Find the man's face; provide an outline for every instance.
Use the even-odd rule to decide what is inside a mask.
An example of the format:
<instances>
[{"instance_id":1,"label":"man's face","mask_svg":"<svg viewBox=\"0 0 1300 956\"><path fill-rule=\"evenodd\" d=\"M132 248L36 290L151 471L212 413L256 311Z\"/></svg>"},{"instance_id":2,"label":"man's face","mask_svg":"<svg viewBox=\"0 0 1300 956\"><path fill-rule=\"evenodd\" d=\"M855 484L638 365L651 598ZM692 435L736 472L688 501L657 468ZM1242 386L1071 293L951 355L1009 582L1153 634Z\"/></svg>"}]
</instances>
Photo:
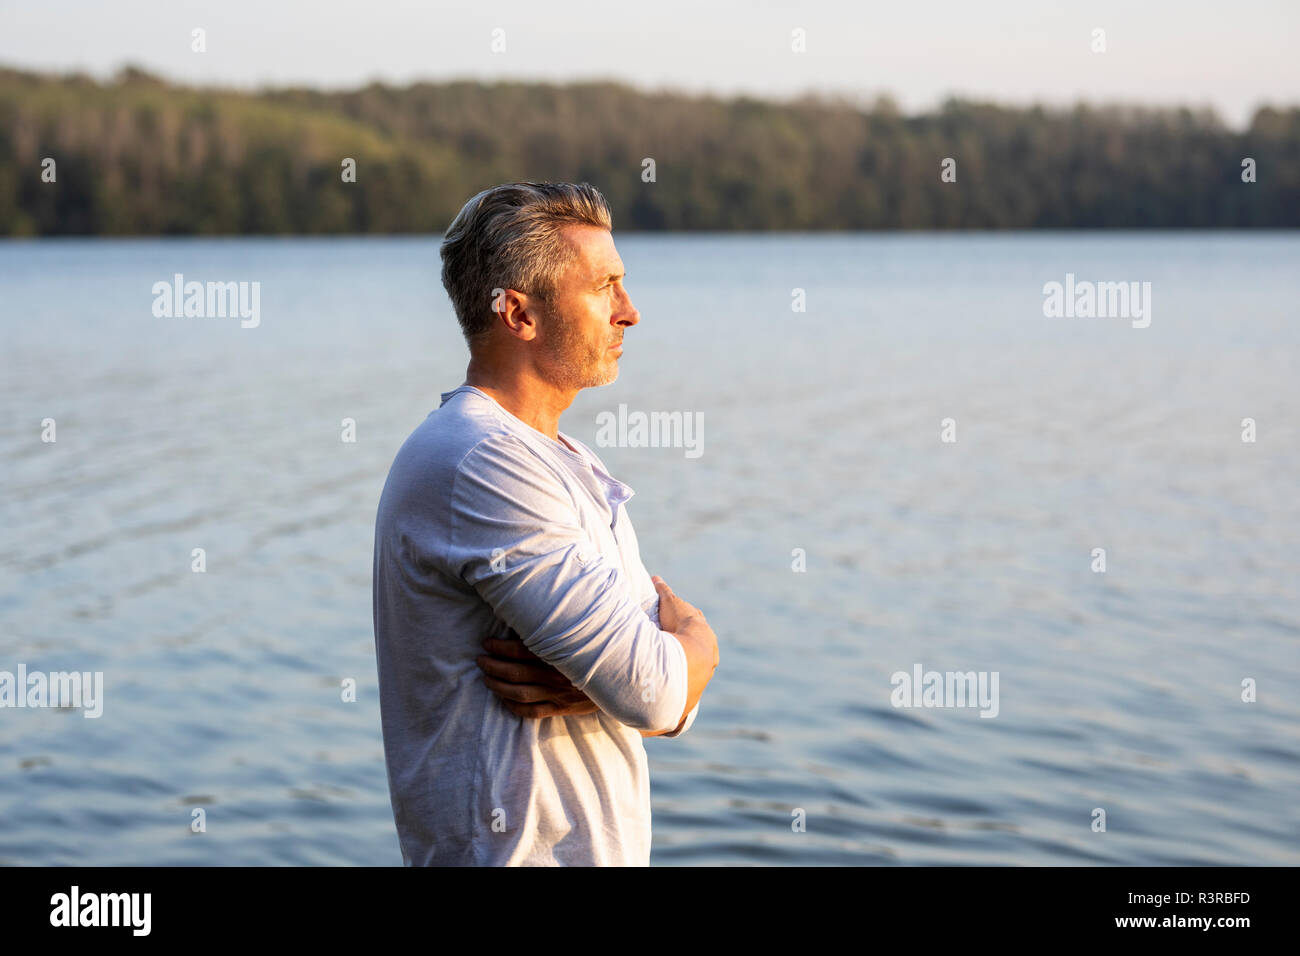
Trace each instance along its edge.
<instances>
[{"instance_id":1,"label":"man's face","mask_svg":"<svg viewBox=\"0 0 1300 956\"><path fill-rule=\"evenodd\" d=\"M610 384L617 379L619 351L613 347L622 342L625 330L639 321L639 315L623 285L624 268L609 231L596 226L570 225L563 232L577 253L558 282L555 297L546 303L546 311L538 326L540 361L552 385L573 390Z\"/></svg>"}]
</instances>

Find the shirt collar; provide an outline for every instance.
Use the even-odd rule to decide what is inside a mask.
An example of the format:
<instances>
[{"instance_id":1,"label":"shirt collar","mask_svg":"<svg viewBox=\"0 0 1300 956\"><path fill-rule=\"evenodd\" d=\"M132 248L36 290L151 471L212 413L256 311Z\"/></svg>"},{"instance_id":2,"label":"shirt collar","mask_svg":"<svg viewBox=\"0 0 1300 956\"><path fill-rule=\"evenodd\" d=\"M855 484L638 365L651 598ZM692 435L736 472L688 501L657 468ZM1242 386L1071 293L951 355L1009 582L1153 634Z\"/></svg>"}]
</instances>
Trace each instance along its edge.
<instances>
[{"instance_id":1,"label":"shirt collar","mask_svg":"<svg viewBox=\"0 0 1300 956\"><path fill-rule=\"evenodd\" d=\"M475 386L466 384L441 394L441 403L445 405L452 396L463 391L471 391L487 399L514 429L527 429L527 433L545 442L548 446L588 467L593 464L581 450L577 451L566 446L563 441L558 441L534 428L507 410L493 397ZM568 435L557 430L557 434L576 448L581 449L586 448L580 442Z\"/></svg>"}]
</instances>

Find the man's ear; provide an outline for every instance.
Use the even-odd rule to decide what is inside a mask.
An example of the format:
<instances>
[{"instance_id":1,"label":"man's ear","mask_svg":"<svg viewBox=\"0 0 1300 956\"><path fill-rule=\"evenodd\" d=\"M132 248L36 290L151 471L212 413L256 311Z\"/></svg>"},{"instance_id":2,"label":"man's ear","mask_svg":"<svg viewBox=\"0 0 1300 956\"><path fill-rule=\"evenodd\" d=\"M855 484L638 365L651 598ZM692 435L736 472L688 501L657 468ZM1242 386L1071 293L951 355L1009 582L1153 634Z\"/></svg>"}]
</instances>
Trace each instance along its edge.
<instances>
[{"instance_id":1,"label":"man's ear","mask_svg":"<svg viewBox=\"0 0 1300 956\"><path fill-rule=\"evenodd\" d=\"M503 295L505 304L502 316L512 334L524 341L531 341L538 336L539 323L545 312L545 305L540 298L508 289Z\"/></svg>"}]
</instances>

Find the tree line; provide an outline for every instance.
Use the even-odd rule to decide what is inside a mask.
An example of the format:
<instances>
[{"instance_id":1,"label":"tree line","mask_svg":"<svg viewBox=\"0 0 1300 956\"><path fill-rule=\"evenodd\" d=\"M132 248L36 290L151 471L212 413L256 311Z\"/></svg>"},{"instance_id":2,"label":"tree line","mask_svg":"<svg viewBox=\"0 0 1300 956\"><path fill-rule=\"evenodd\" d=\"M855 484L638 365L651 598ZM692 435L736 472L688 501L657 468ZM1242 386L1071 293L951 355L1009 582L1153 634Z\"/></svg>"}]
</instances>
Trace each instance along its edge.
<instances>
[{"instance_id":1,"label":"tree line","mask_svg":"<svg viewBox=\"0 0 1300 956\"><path fill-rule=\"evenodd\" d=\"M644 91L610 81L571 84L448 82L395 87L376 83L344 93L294 88L247 91L181 86L129 67L109 81L0 69L0 236L375 233L441 233L467 197L492 184L515 180L590 181L609 198L618 230L812 230L1294 227L1300 224L1300 107L1260 107L1245 130L1231 130L1210 110L1080 105L1069 108L1015 108L954 98L928 114L904 115L888 97L865 103L814 95L787 102Z\"/></svg>"}]
</instances>

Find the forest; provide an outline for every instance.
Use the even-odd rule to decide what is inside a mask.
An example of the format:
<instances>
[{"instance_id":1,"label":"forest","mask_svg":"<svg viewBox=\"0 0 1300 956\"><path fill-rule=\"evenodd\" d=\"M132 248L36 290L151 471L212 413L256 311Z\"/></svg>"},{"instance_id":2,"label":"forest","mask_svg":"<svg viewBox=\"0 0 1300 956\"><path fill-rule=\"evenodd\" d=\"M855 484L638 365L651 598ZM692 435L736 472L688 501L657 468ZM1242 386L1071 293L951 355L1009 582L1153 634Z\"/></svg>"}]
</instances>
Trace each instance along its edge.
<instances>
[{"instance_id":1,"label":"forest","mask_svg":"<svg viewBox=\"0 0 1300 956\"><path fill-rule=\"evenodd\" d=\"M611 81L564 84L460 81L391 86L375 83L350 91L277 88L251 91L178 85L130 66L107 80L0 69L0 236L441 233L467 198L489 185L515 180L589 181L607 195L617 230L745 230L752 231L1294 227L1300 224L1300 107L1260 107L1245 130L1231 129L1208 109L1079 104L1069 108L1017 107L953 98L928 113L905 116L887 96L865 101L814 95L781 102L643 90Z\"/></svg>"}]
</instances>

